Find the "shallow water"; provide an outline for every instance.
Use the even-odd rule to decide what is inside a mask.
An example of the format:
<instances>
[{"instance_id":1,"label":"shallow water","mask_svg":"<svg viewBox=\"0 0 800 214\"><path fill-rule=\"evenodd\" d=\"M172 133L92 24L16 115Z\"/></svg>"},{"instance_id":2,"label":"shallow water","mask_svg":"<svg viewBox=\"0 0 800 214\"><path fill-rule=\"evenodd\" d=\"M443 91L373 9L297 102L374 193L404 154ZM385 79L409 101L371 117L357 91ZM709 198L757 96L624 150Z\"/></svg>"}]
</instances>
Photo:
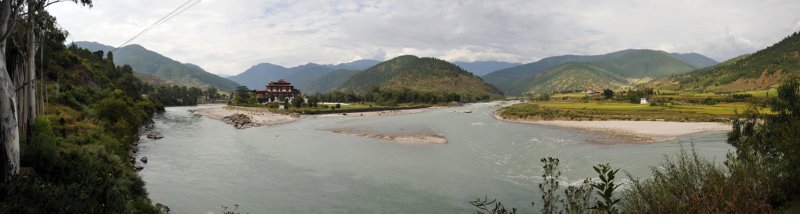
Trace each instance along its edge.
<instances>
[{"instance_id":1,"label":"shallow water","mask_svg":"<svg viewBox=\"0 0 800 214\"><path fill-rule=\"evenodd\" d=\"M518 207L524 212L539 210L530 206L531 201L539 202L537 184L541 179L541 157L552 156L560 158L563 183L580 183L584 178L594 176L592 165L606 162L638 177L650 175L650 168L663 161L665 155L674 155L682 148L690 148L692 141L699 154L721 162L731 147L724 143L725 132L703 133L684 136L668 142L642 145L600 145L586 143L598 137L588 132L545 126L504 122L492 118L493 104L484 103L455 108L437 109L422 113L380 117L306 117L292 123L238 130L222 122L187 113L187 107L169 107L164 115L157 118L155 128L165 136L159 140L142 139L138 156L147 156L149 162L141 173L152 201L168 205L174 213L190 213L221 212L221 206L240 205L239 212L263 213L461 213L474 211L468 202L484 195L501 200L507 207ZM418 131L446 136L448 144L407 144L328 132L332 127L375 131L387 133L406 133ZM471 114L459 113L467 109L473 110Z\"/></svg>"}]
</instances>

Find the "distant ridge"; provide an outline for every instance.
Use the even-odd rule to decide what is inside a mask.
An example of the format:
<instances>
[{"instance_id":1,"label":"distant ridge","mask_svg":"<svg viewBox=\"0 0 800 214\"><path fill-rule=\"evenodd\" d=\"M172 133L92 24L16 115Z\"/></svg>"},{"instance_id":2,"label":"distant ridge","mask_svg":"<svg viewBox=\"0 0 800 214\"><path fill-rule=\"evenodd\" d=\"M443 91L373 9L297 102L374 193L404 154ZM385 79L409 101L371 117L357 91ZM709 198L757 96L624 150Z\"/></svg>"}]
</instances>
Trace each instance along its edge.
<instances>
[{"instance_id":1,"label":"distant ridge","mask_svg":"<svg viewBox=\"0 0 800 214\"><path fill-rule=\"evenodd\" d=\"M178 85L205 88L212 86L225 91L234 91L239 84L208 72L196 65L186 63L186 64L176 61L160 54L149 50L139 45L131 44L115 50L113 54L115 63L119 65L126 64L130 65L136 72L160 78L167 82ZM85 48L91 51L100 51L107 52L114 49L113 47L95 42L81 42L73 43L79 47Z\"/></svg>"},{"instance_id":2,"label":"distant ridge","mask_svg":"<svg viewBox=\"0 0 800 214\"><path fill-rule=\"evenodd\" d=\"M268 82L283 79L290 82L304 93L311 94L327 91L339 85L329 86L331 84L320 78L332 78L337 81L343 77L333 77L328 74L337 70L360 71L369 68L381 62L374 60L358 60L356 61L338 64L323 65L312 63L289 68L278 65L267 63L261 63L253 66L240 74L228 77L228 79L232 80L251 89L257 89L264 88ZM335 72L338 74L351 74L347 72ZM345 79L350 76L346 76Z\"/></svg>"},{"instance_id":3,"label":"distant ridge","mask_svg":"<svg viewBox=\"0 0 800 214\"><path fill-rule=\"evenodd\" d=\"M452 63L462 68L467 71L472 73L477 76L482 76L495 71L521 65L520 63L514 63L495 61L482 61L468 62L456 61Z\"/></svg>"}]
</instances>

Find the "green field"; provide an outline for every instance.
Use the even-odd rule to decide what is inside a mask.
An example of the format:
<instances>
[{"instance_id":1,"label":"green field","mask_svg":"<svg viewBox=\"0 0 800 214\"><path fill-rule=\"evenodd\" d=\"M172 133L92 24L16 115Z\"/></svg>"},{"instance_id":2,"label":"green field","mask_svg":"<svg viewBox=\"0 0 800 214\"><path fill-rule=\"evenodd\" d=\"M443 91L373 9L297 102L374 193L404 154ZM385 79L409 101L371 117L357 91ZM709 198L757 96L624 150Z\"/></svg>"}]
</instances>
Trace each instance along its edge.
<instances>
[{"instance_id":1,"label":"green field","mask_svg":"<svg viewBox=\"0 0 800 214\"><path fill-rule=\"evenodd\" d=\"M559 120L654 120L677 121L717 121L722 122L727 121L738 113L743 112L749 108L751 104L742 102L736 103L723 103L711 105L689 104L668 104L664 106L653 106L646 104L634 104L625 102L585 101L534 101L526 103L518 104L500 109L498 113L507 118L528 119ZM766 108L758 108L761 113L772 113Z\"/></svg>"}]
</instances>

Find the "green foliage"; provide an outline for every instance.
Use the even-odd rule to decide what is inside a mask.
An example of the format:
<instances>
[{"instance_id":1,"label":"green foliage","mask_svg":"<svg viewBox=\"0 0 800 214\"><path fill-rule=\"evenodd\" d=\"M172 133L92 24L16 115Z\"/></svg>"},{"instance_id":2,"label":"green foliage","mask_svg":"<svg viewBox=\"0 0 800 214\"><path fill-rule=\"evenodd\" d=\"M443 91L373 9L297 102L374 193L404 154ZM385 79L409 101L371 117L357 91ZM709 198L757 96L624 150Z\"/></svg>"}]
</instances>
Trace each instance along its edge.
<instances>
[{"instance_id":1,"label":"green foliage","mask_svg":"<svg viewBox=\"0 0 800 214\"><path fill-rule=\"evenodd\" d=\"M159 213L147 197L143 182L128 163L130 150L138 139L139 128L150 122L153 114L164 108L156 101L143 97L143 84L133 77L129 66L115 66L112 60L103 60L103 53L72 47L60 48L50 47L52 51L45 53L47 61L44 72L44 88L49 96L46 114L42 114L35 120L29 140L20 145L21 162L27 173L0 185L0 211L14 213Z\"/></svg>"},{"instance_id":2,"label":"green foliage","mask_svg":"<svg viewBox=\"0 0 800 214\"><path fill-rule=\"evenodd\" d=\"M147 95L151 98L166 106L193 106L198 104L198 99L200 99L204 96L211 93L207 92L203 92L200 88L172 85L174 86L154 85L152 86L147 86L146 89ZM216 97L216 90L214 89L213 95L208 95Z\"/></svg>"},{"instance_id":3,"label":"green foliage","mask_svg":"<svg viewBox=\"0 0 800 214\"><path fill-rule=\"evenodd\" d=\"M614 94L614 91L610 89L604 89L602 93L603 97L607 100L613 98Z\"/></svg>"},{"instance_id":4,"label":"green foliage","mask_svg":"<svg viewBox=\"0 0 800 214\"><path fill-rule=\"evenodd\" d=\"M478 97L487 96L497 98L501 97L500 92L492 86L484 82L478 77L474 76L470 73L446 61L433 58L419 58L415 56L405 55L407 56L400 56L377 65L356 74L346 81L339 87L340 91L351 93L362 94L377 88L393 90L407 88L414 91L437 93L450 93Z\"/></svg>"},{"instance_id":5,"label":"green foliage","mask_svg":"<svg viewBox=\"0 0 800 214\"><path fill-rule=\"evenodd\" d=\"M641 98L649 98L654 94L654 90L651 88L643 88L645 89L634 90L630 90L625 96L626 100L627 100L631 103L633 103L637 104L641 102Z\"/></svg>"},{"instance_id":6,"label":"green foliage","mask_svg":"<svg viewBox=\"0 0 800 214\"><path fill-rule=\"evenodd\" d=\"M601 200L596 201L595 205L590 208L598 211L602 213L618 213L619 211L615 206L621 199L614 199L614 191L622 184L614 184L615 176L619 169L613 170L612 169L609 164L599 164L593 167L595 171L599 176L599 182L589 184L595 189L597 194Z\"/></svg>"},{"instance_id":7,"label":"green foliage","mask_svg":"<svg viewBox=\"0 0 800 214\"><path fill-rule=\"evenodd\" d=\"M556 203L562 200L557 192L559 186L558 177L562 174L558 168L559 163L559 159L551 157L547 157L540 160L544 165L542 170L544 171L542 176L543 182L538 185L539 190L542 194L541 198L543 203L541 213L549 214L556 213L558 206Z\"/></svg>"},{"instance_id":8,"label":"green foliage","mask_svg":"<svg viewBox=\"0 0 800 214\"><path fill-rule=\"evenodd\" d=\"M239 86L234 92L232 101L233 105L242 106L252 106L256 105L257 101L256 97L253 96L251 90L250 90L245 86Z\"/></svg>"},{"instance_id":9,"label":"green foliage","mask_svg":"<svg viewBox=\"0 0 800 214\"><path fill-rule=\"evenodd\" d=\"M625 191L625 197L621 204L624 210L631 213L774 213L774 209L770 203L771 196L778 193L776 175L767 161L761 158L744 161L729 155L724 168L713 162L700 158L693 149L690 153L682 149L680 154L675 159L669 158L659 166L652 168L652 175L650 179L638 180L628 175L633 182L631 188Z\"/></svg>"},{"instance_id":10,"label":"green foliage","mask_svg":"<svg viewBox=\"0 0 800 214\"><path fill-rule=\"evenodd\" d=\"M735 118L732 122L733 129L728 135L728 143L737 148L737 158L747 161L763 158L774 166L781 175L779 185L788 192L800 191L800 184L794 181L800 178L800 145L800 121L800 79L788 79L778 89L778 96L774 98L770 105L775 115L761 115L754 107L745 112L742 118Z\"/></svg>"},{"instance_id":11,"label":"green foliage","mask_svg":"<svg viewBox=\"0 0 800 214\"><path fill-rule=\"evenodd\" d=\"M298 108L302 107L305 101L302 97L298 96L296 96L292 98L291 101L292 106L295 106L293 107Z\"/></svg>"},{"instance_id":12,"label":"green foliage","mask_svg":"<svg viewBox=\"0 0 800 214\"><path fill-rule=\"evenodd\" d=\"M562 202L565 213L571 214L575 214L588 213L590 207L592 188L590 179L585 179L581 185L575 186L571 186L567 187L564 191L565 200L562 200Z\"/></svg>"}]
</instances>

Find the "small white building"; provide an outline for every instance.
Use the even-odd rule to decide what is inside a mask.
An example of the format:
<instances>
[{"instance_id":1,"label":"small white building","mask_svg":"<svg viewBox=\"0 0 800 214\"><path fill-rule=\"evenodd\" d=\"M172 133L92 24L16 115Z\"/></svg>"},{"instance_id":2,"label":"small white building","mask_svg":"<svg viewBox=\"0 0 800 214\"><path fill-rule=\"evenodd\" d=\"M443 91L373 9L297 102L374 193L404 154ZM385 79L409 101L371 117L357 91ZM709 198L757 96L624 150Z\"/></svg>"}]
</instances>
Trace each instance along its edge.
<instances>
[{"instance_id":1,"label":"small white building","mask_svg":"<svg viewBox=\"0 0 800 214\"><path fill-rule=\"evenodd\" d=\"M648 104L648 102L647 98L640 98L640 104Z\"/></svg>"}]
</instances>

